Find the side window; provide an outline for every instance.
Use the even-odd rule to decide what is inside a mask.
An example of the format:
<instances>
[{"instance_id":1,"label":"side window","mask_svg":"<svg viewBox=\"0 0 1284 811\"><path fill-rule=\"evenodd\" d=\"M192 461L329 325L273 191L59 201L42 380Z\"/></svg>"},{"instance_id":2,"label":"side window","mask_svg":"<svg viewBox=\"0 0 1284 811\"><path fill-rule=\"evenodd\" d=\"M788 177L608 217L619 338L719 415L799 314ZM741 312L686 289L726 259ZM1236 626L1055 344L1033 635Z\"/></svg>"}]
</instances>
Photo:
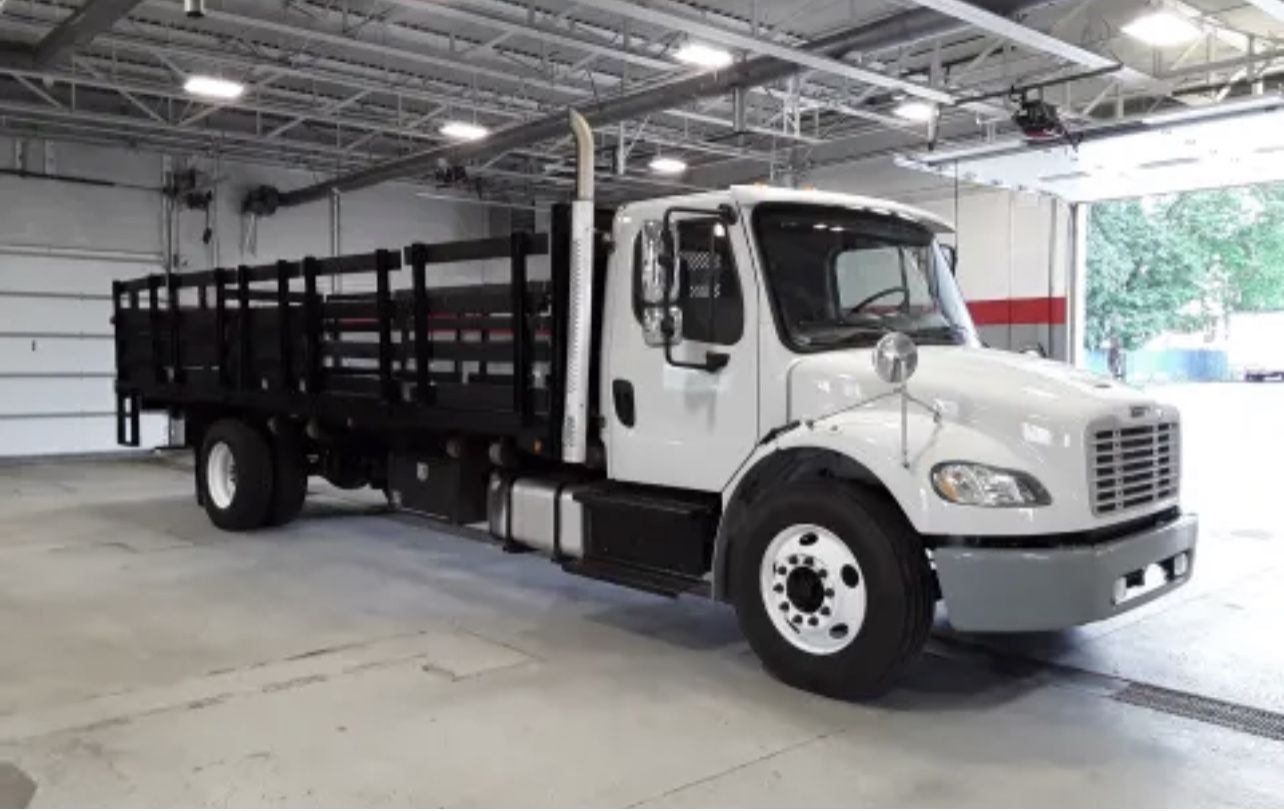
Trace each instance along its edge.
<instances>
[{"instance_id":1,"label":"side window","mask_svg":"<svg viewBox=\"0 0 1284 811\"><path fill-rule=\"evenodd\" d=\"M673 292L675 304L682 310L683 337L688 340L725 345L736 344L743 335L744 315L743 299L729 237L725 226L714 217L678 220L676 253L679 266L680 287ZM633 299L635 315L640 323L642 311L641 288L641 242L640 234L634 245Z\"/></svg>"}]
</instances>

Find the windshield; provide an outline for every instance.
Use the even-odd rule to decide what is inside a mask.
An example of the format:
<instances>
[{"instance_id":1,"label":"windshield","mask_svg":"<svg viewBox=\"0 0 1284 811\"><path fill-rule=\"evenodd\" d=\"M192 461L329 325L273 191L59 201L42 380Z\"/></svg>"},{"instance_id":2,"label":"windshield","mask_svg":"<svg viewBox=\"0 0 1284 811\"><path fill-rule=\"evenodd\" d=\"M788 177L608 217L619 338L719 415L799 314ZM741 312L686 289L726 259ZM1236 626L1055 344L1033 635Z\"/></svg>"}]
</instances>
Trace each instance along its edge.
<instances>
[{"instance_id":1,"label":"windshield","mask_svg":"<svg viewBox=\"0 0 1284 811\"><path fill-rule=\"evenodd\" d=\"M972 321L933 233L922 225L892 215L841 208L794 204L763 204L754 211L754 227L769 288L786 342L800 351L872 345L889 331L906 332L919 343L978 344Z\"/></svg>"}]
</instances>

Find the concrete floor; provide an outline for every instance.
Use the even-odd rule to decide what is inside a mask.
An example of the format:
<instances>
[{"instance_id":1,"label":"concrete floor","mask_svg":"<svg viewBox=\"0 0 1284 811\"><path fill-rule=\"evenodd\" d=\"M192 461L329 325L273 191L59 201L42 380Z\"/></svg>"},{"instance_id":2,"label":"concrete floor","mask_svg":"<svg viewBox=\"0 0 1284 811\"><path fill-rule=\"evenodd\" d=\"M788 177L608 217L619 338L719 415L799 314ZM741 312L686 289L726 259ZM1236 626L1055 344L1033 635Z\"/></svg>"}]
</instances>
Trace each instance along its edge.
<instances>
[{"instance_id":1,"label":"concrete floor","mask_svg":"<svg viewBox=\"0 0 1284 811\"><path fill-rule=\"evenodd\" d=\"M704 806L885 805L1044 806L1279 805L1284 802L1284 743L1124 703L1113 696L1132 680L1160 684L1284 713L1279 623L1284 528L1276 524L1209 527L1193 585L1137 615L1062 635L959 639L943 624L925 656L891 695L872 705L842 704L789 689L765 675L741 638L729 609L696 600L669 601L571 577L534 556L506 556L493 547L429 530L411 519L371 514L353 498L317 487L305 518L284 529L241 536L217 533L192 501L189 473L171 462L115 462L0 466L0 762L11 761L37 781L37 805L606 805Z\"/></svg>"}]
</instances>

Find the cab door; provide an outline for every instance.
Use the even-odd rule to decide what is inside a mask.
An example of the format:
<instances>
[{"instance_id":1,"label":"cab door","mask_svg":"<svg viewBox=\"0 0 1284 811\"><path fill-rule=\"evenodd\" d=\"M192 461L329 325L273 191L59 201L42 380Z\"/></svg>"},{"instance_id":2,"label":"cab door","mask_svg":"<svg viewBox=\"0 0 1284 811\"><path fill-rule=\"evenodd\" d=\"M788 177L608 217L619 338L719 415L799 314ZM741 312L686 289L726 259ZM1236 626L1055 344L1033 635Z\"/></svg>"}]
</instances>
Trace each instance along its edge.
<instances>
[{"instance_id":1,"label":"cab door","mask_svg":"<svg viewBox=\"0 0 1284 811\"><path fill-rule=\"evenodd\" d=\"M720 211L668 210L671 266L671 309L677 334L668 351L657 339L654 322L648 324L642 279L644 220L634 216L617 220L615 252L609 277L602 408L609 476L619 480L711 491L720 491L755 447L759 434L757 333L758 317L758 286L742 221L734 221L727 207ZM651 207L652 222L662 219L665 211Z\"/></svg>"}]
</instances>

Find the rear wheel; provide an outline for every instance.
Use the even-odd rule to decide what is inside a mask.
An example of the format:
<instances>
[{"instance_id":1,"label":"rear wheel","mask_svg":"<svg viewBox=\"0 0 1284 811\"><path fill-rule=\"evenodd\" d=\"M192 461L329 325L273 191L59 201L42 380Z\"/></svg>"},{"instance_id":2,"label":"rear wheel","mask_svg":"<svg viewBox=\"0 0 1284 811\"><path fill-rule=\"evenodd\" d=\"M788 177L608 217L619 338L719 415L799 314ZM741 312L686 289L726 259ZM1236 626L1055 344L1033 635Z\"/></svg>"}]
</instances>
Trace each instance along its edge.
<instances>
[{"instance_id":1,"label":"rear wheel","mask_svg":"<svg viewBox=\"0 0 1284 811\"><path fill-rule=\"evenodd\" d=\"M273 485L272 502L269 510L268 525L281 527L296 518L303 508L306 499L308 480L307 460L305 456L303 440L297 428L292 423L280 424L270 439L273 459Z\"/></svg>"},{"instance_id":2,"label":"rear wheel","mask_svg":"<svg viewBox=\"0 0 1284 811\"><path fill-rule=\"evenodd\" d=\"M207 514L215 525L225 530L242 531L261 527L267 522L273 494L273 463L271 451L262 434L244 422L236 419L225 419L214 424L205 434L197 467L198 485Z\"/></svg>"},{"instance_id":3,"label":"rear wheel","mask_svg":"<svg viewBox=\"0 0 1284 811\"><path fill-rule=\"evenodd\" d=\"M791 685L830 696L850 699L875 697L888 689L904 665L920 652L930 629L934 607L934 588L921 541L895 505L885 497L841 481L818 481L789 487L767 498L747 521L750 528L733 549L732 572L733 598L743 632L768 670Z\"/></svg>"}]
</instances>

